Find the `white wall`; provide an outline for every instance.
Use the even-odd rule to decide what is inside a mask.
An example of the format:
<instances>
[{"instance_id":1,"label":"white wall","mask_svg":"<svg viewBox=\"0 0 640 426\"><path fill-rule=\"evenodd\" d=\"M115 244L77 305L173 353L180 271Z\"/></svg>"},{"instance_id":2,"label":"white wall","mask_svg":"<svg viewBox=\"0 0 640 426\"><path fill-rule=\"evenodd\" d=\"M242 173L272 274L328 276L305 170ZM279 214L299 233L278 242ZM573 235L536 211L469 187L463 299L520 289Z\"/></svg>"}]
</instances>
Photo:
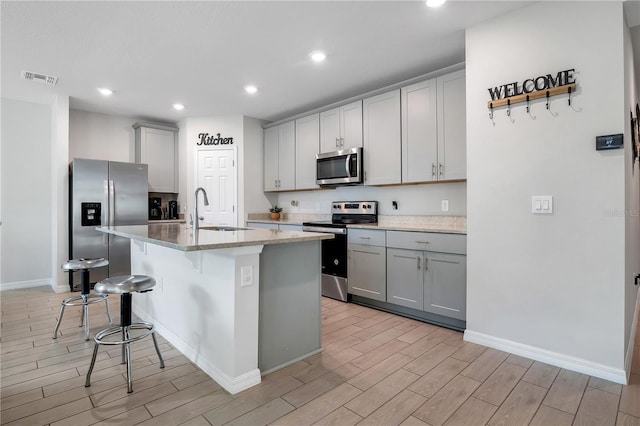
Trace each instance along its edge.
<instances>
[{"instance_id":1,"label":"white wall","mask_svg":"<svg viewBox=\"0 0 640 426\"><path fill-rule=\"evenodd\" d=\"M179 123L180 131L180 156L185 155L185 167L179 171L180 188L181 192L178 199L181 213L185 213L185 217L189 222L189 215L194 207L194 192L196 187L197 171L197 154L199 150L228 149L233 149L237 152L243 145L243 116L221 116L219 117L201 117L187 118ZM233 137L233 145L219 145L199 146L195 144L199 141L199 133L208 133L212 135L220 133L222 137ZM244 188L239 185L243 183L239 181L236 174L237 195L243 194ZM238 225L242 222L243 218L238 216ZM182 182L186 183L183 187Z\"/></svg>"},{"instance_id":2,"label":"white wall","mask_svg":"<svg viewBox=\"0 0 640 426\"><path fill-rule=\"evenodd\" d=\"M23 286L49 284L51 280L52 262L52 244L51 215L56 206L52 206L51 194L52 112L51 106L2 98L1 130L2 160L1 166L2 230L0 241L2 256L0 260L0 286L4 289Z\"/></svg>"},{"instance_id":3,"label":"white wall","mask_svg":"<svg viewBox=\"0 0 640 426\"><path fill-rule=\"evenodd\" d=\"M625 332L626 364L630 364L633 352L635 331L633 327L634 316L637 310L638 287L634 285L634 276L640 272L640 170L638 160L632 163L632 151L631 143L631 115L627 112L625 116L624 136L625 146L625 158L624 162L625 168L625 265ZM638 88L635 84L636 80L636 75L639 70L635 70L634 63L632 40L629 29L625 27L624 35L625 83L625 111L630 111L637 117L635 107L639 101Z\"/></svg>"},{"instance_id":4,"label":"white wall","mask_svg":"<svg viewBox=\"0 0 640 426\"><path fill-rule=\"evenodd\" d=\"M628 108L624 105L623 34L622 7L621 2L539 2L477 26L466 32L468 203L468 248L467 339L474 338L492 346L506 345L515 352L618 381L623 380L624 344L625 218L609 212L625 210L624 150L595 151L595 136L623 132ZM548 112L543 99L532 103L531 117L526 113L524 104L513 106L510 119L504 109L496 110L493 122L488 116L489 87L564 70L575 67L578 88L569 107L566 96L554 97ZM530 198L534 195L553 195L553 215L532 215Z\"/></svg>"},{"instance_id":5,"label":"white wall","mask_svg":"<svg viewBox=\"0 0 640 426\"><path fill-rule=\"evenodd\" d=\"M51 256L52 261L51 268L51 285L56 292L68 291L68 275L59 266L69 259L68 220L69 181L68 176L69 152L69 96L58 95L53 102L51 110L52 114L51 168L51 188L50 192L51 212L51 233L52 237Z\"/></svg>"},{"instance_id":6,"label":"white wall","mask_svg":"<svg viewBox=\"0 0 640 426\"><path fill-rule=\"evenodd\" d=\"M332 201L370 200L379 202L379 214L384 215L448 215L465 216L467 205L466 183L456 183L430 184L379 187L351 186L319 190L281 193L277 193L277 205L284 207L284 212L291 213L302 213L329 214ZM449 211L444 213L441 209L441 200L449 200ZM393 210L391 201L397 201L398 210ZM290 204L294 200L298 202L297 207Z\"/></svg>"},{"instance_id":7,"label":"white wall","mask_svg":"<svg viewBox=\"0 0 640 426\"><path fill-rule=\"evenodd\" d=\"M128 162L135 162L135 132L132 126L137 120L129 117L115 116L78 110L69 110L69 159L81 158Z\"/></svg>"},{"instance_id":8,"label":"white wall","mask_svg":"<svg viewBox=\"0 0 640 426\"><path fill-rule=\"evenodd\" d=\"M265 121L248 117L244 117L244 143L242 149L242 157L245 160L240 162L239 174L243 180L244 195L239 202L239 211L243 213L239 217L239 224L244 224L244 219L247 213L267 212L271 206L271 202L267 197L263 190L264 185L263 181L264 177L263 171L264 167L263 156L264 145L263 144L263 132L262 125L266 123Z\"/></svg>"}]
</instances>

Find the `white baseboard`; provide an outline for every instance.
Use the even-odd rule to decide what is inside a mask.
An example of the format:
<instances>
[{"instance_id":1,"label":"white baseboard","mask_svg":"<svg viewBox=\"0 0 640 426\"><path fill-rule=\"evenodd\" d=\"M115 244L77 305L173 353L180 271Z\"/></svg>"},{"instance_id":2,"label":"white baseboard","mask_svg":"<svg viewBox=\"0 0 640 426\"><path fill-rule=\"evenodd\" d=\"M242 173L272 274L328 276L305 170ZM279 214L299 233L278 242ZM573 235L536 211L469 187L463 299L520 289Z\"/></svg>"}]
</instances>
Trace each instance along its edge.
<instances>
[{"instance_id":1,"label":"white baseboard","mask_svg":"<svg viewBox=\"0 0 640 426\"><path fill-rule=\"evenodd\" d=\"M631 370L631 366L633 357L633 353L635 345L635 338L637 333L638 323L638 315L640 308L640 291L637 291L637 295L636 300L634 311L634 315L630 332L630 336L629 343L627 347L625 358L625 367L627 382L629 381Z\"/></svg>"},{"instance_id":2,"label":"white baseboard","mask_svg":"<svg viewBox=\"0 0 640 426\"><path fill-rule=\"evenodd\" d=\"M4 283L0 283L0 291L20 289L43 286L51 286L51 281L53 281L49 278L47 279L31 280L25 281Z\"/></svg>"},{"instance_id":3,"label":"white baseboard","mask_svg":"<svg viewBox=\"0 0 640 426\"><path fill-rule=\"evenodd\" d=\"M464 340L504 351L542 362L589 375L617 383L624 384L628 384L627 375L623 369L614 368L603 364L596 363L583 359L523 344L473 331L467 329L464 334Z\"/></svg>"},{"instance_id":4,"label":"white baseboard","mask_svg":"<svg viewBox=\"0 0 640 426\"><path fill-rule=\"evenodd\" d=\"M184 355L212 378L222 387L231 394L235 394L260 383L261 381L261 374L259 369L255 369L236 377L232 377L219 370L219 369L198 355L198 351L185 342L185 341L165 327L156 319L151 316L138 305L134 304L134 311L136 315L145 321L151 322L155 327L157 332Z\"/></svg>"}]
</instances>

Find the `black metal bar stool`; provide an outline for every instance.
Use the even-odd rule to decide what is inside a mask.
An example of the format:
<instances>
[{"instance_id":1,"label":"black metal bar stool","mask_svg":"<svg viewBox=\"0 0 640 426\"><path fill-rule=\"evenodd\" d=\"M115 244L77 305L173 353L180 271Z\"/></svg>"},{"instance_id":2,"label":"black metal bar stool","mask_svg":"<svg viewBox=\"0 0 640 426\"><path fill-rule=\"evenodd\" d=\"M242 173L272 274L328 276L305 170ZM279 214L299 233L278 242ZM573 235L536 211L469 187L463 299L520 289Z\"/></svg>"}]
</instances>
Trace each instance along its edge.
<instances>
[{"instance_id":1,"label":"black metal bar stool","mask_svg":"<svg viewBox=\"0 0 640 426\"><path fill-rule=\"evenodd\" d=\"M81 295L72 297L63 300L61 306L56 326L53 335L53 339L56 339L63 315L66 306L82 306L80 328L84 323L85 333L85 339L89 340L90 329L89 324L88 305L105 301L107 317L109 321L109 325L113 325L108 300L108 295L96 294L90 294L90 269L106 266L109 264L108 260L101 258L80 258L67 261L60 267L67 272L81 271Z\"/></svg>"},{"instance_id":2,"label":"black metal bar stool","mask_svg":"<svg viewBox=\"0 0 640 426\"><path fill-rule=\"evenodd\" d=\"M99 345L122 345L122 363L127 365L128 394L133 391L132 385L131 356L130 343L140 340L151 334L160 362L160 368L164 368L164 361L161 355L155 334L155 328L153 324L145 322L132 323L132 292L147 292L152 290L156 283L154 278L142 275L128 275L108 278L97 283L94 288L97 293L104 294L120 294L121 299L120 326L115 326L98 332L94 339L96 343L94 349L90 366L86 378L85 387L90 387L90 378L95 362ZM108 336L122 333L122 340L105 340ZM138 335L132 337L131 330L139 330L146 330Z\"/></svg>"}]
</instances>

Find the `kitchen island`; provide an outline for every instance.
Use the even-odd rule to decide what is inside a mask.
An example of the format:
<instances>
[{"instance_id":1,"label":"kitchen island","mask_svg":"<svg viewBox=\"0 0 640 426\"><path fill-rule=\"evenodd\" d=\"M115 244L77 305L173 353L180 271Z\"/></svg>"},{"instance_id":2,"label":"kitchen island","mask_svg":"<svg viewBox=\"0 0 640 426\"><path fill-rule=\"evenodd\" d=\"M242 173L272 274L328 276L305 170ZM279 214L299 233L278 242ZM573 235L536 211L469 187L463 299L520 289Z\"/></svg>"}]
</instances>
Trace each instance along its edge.
<instances>
[{"instance_id":1,"label":"kitchen island","mask_svg":"<svg viewBox=\"0 0 640 426\"><path fill-rule=\"evenodd\" d=\"M131 239L131 273L152 276L157 281L153 292L133 297L133 312L143 320L152 322L160 334L230 393L237 393L261 382L261 375L280 368L321 351L321 310L320 293L321 253L320 240L332 238L331 234L240 228L204 227L195 232L183 224L152 224L148 225L99 227L100 231Z\"/></svg>"}]
</instances>

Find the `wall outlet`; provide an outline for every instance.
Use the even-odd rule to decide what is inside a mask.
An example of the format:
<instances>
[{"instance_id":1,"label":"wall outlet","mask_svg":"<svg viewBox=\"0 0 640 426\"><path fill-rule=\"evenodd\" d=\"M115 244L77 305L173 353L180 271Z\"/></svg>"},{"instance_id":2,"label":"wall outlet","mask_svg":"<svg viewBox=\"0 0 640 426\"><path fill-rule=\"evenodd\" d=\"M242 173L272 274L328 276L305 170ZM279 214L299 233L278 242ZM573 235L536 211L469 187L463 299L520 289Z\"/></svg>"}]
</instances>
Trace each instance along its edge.
<instances>
[{"instance_id":1,"label":"wall outlet","mask_svg":"<svg viewBox=\"0 0 640 426\"><path fill-rule=\"evenodd\" d=\"M253 266L251 265L247 265L245 266L241 266L241 287L250 286L254 284L253 279Z\"/></svg>"},{"instance_id":2,"label":"wall outlet","mask_svg":"<svg viewBox=\"0 0 640 426\"><path fill-rule=\"evenodd\" d=\"M441 210L445 212L448 211L449 211L449 201L447 200L442 200L441 203Z\"/></svg>"}]
</instances>

